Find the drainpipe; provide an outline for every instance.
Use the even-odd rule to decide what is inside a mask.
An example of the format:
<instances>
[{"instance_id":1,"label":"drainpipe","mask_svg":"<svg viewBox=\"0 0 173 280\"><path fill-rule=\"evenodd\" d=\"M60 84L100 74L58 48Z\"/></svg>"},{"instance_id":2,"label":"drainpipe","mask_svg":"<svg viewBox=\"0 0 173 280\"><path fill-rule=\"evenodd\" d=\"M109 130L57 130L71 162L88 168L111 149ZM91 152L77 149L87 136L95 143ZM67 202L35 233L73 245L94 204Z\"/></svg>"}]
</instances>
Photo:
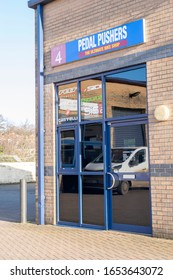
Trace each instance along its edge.
<instances>
[{"instance_id":1,"label":"drainpipe","mask_svg":"<svg viewBox=\"0 0 173 280\"><path fill-rule=\"evenodd\" d=\"M37 41L38 53L37 57L38 61L37 66L37 75L38 97L38 122L37 126L38 130L38 224L43 225L45 221L44 220L44 70L43 55L44 57L43 50L43 6L41 5L37 5Z\"/></svg>"}]
</instances>

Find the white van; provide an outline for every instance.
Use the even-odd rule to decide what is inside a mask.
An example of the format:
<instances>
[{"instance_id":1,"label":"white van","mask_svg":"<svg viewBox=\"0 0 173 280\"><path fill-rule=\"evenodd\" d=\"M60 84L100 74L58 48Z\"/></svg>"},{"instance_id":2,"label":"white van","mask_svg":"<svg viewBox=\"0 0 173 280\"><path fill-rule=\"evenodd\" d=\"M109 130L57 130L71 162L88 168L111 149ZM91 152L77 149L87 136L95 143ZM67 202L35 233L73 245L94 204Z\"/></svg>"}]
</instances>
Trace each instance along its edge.
<instances>
[{"instance_id":1,"label":"white van","mask_svg":"<svg viewBox=\"0 0 173 280\"><path fill-rule=\"evenodd\" d=\"M119 147L117 148L112 148L111 153L112 172L116 172L114 173L121 172L147 172L148 170L148 148L146 147ZM103 171L103 154L100 154L98 157L91 162L86 165L84 170L87 171ZM116 188L119 194L126 194L132 185L131 181L120 181L118 186ZM99 182L97 182L98 186Z\"/></svg>"}]
</instances>

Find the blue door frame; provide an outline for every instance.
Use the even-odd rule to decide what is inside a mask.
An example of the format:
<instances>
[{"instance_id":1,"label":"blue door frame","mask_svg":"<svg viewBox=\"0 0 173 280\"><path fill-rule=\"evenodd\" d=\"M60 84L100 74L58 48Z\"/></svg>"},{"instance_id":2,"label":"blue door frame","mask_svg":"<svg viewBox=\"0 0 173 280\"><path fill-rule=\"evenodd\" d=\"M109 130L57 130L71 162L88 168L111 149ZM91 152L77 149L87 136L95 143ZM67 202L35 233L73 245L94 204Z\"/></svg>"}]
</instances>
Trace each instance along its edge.
<instances>
[{"instance_id":1,"label":"blue door frame","mask_svg":"<svg viewBox=\"0 0 173 280\"><path fill-rule=\"evenodd\" d=\"M57 224L69 226L74 226L87 228L102 229L106 229L106 226L95 225L85 224L83 222L82 215L83 217L82 196L82 176L85 175L90 175L91 172L82 171L81 166L81 161L80 144L79 146L81 136L80 138L81 133L80 126L72 125L64 125L66 126L59 127L57 131ZM59 185L58 178L59 175L77 175L78 177L78 194L79 222L77 223L62 221L59 219L60 215L59 203L60 199L59 191L60 187ZM74 167L67 166L62 168L61 161L61 133L65 131L70 131L72 130L76 131L75 132L75 158L76 162ZM97 175L103 175L104 177L104 172L92 172L92 176ZM106 225L107 222L107 215L104 214L104 219ZM106 205L105 195L104 197L104 205Z\"/></svg>"},{"instance_id":2,"label":"blue door frame","mask_svg":"<svg viewBox=\"0 0 173 280\"><path fill-rule=\"evenodd\" d=\"M78 137L78 129L76 125L68 125L70 126L64 125L66 126L62 126L57 129L57 197L56 210L57 224L71 226L80 226L81 215L81 211L79 211L79 223L75 223L71 222L63 221L60 220L60 192L59 175L78 175L79 171L79 162L78 158L79 150L79 146L76 144L79 142ZM75 138L74 147L75 151L74 152L74 157L75 161L73 166L67 164L66 166L62 166L61 153L62 148L61 141L61 133L65 132L69 132L70 131L74 131ZM80 188L80 187L79 188L79 193L78 204L80 208L81 195Z\"/></svg>"},{"instance_id":3,"label":"blue door frame","mask_svg":"<svg viewBox=\"0 0 173 280\"><path fill-rule=\"evenodd\" d=\"M106 118L106 104L105 91L106 93L105 77L108 73L100 75L102 82L102 93L103 111L101 119L92 121L93 120L81 120L80 111L81 113L81 103L80 82L87 79L98 77L98 76L85 77L85 78L74 81L71 82L77 82L77 89L78 95L77 108L78 114L77 119L74 123L70 123L58 124L58 120L57 122L57 179L60 174L61 175L67 175L74 174L78 176L78 188L79 192L78 197L79 213L79 222L77 223L66 222L60 221L59 216L59 184L57 180L57 224L72 225L80 227L86 227L102 229L112 229L133 232L140 232L145 234L151 234L151 224L150 227L134 226L126 224L112 224L112 192L110 188L112 184L111 175L111 168L110 170L111 163L110 140L110 131L111 127L117 127L130 125L143 124L147 124L147 114L134 115L124 116L113 118ZM102 175L104 179L104 226L92 225L84 224L82 220L83 213L82 202L82 175L90 175L90 173L82 171L81 164L81 125L86 124L92 124L94 123L102 123L102 128L103 138L102 147L104 159L104 168L103 172L96 173L92 172L92 175ZM60 132L64 130L70 130L74 128L75 129L76 137L76 150L75 154L76 160L76 164L75 169L63 168L62 170L60 167ZM146 65L140 65L142 66L128 67L128 70L142 68ZM113 72L119 72L118 70ZM58 103L58 97L57 99L57 105ZM58 104L57 106L57 112L58 110ZM61 82L60 86L63 85ZM126 70L125 68L122 72Z\"/></svg>"},{"instance_id":4,"label":"blue door frame","mask_svg":"<svg viewBox=\"0 0 173 280\"><path fill-rule=\"evenodd\" d=\"M140 226L127 224L113 223L112 204L112 188L107 186L111 186L112 182L111 175L113 176L115 181L114 183L118 185L117 181L122 181L124 175L129 176L127 175L132 176L131 173L126 172L122 173L113 173L111 169L111 141L110 137L111 133L111 128L122 127L133 125L136 125L147 124L147 120L145 119L141 120L121 121L115 122L117 121L107 122L106 127L106 156L105 160L106 164L105 173L105 180L107 196L107 219L106 224L108 229L109 229L128 232L133 232L147 234L152 234L152 224L151 219L152 221L151 209L150 212L150 226ZM141 181L146 181L146 180L150 182L150 176L149 171L147 172L136 172L138 173L133 172L134 179L130 179L132 180ZM150 191L150 210L151 208L151 189Z\"/></svg>"},{"instance_id":5,"label":"blue door frame","mask_svg":"<svg viewBox=\"0 0 173 280\"><path fill-rule=\"evenodd\" d=\"M134 125L147 124L146 120L126 122L105 122L103 125L103 131L105 135L103 138L103 153L105 161L104 168L103 172L99 173L101 175L103 175L104 179L104 226L93 225L89 225L83 224L82 219L82 210L83 212L82 203L82 175L90 175L90 173L82 171L80 167L81 166L80 148L78 137L79 131L80 128L72 125L59 128L58 133L58 139L60 139L61 132L65 131L74 130L76 135L75 152L76 163L75 164L75 168L67 166L67 168L59 168L59 174L64 175L76 174L78 177L78 182L79 190L78 197L79 219L79 223L65 222L57 220L57 224L60 224L72 226L84 227L100 229L106 229L106 230L110 229L129 232L135 232L147 234L152 234L152 229L151 224L149 227L129 225L127 224L114 224L112 221L112 192L113 191L109 190L112 184L111 173L111 155L110 136L110 132L111 128L130 125ZM144 180L149 179L149 173L145 174L140 173L136 173L137 177L136 176L137 180ZM60 142L59 140L58 149L59 153L58 158L58 166L61 166L60 161L61 161L60 156L61 147L60 146ZM120 173L116 178L122 179L124 173ZM56 215L59 217L59 207ZM113 174L114 176L118 174ZM59 196L56 197L59 199ZM59 202L56 204L59 205ZM94 174L98 175L98 173Z\"/></svg>"}]
</instances>

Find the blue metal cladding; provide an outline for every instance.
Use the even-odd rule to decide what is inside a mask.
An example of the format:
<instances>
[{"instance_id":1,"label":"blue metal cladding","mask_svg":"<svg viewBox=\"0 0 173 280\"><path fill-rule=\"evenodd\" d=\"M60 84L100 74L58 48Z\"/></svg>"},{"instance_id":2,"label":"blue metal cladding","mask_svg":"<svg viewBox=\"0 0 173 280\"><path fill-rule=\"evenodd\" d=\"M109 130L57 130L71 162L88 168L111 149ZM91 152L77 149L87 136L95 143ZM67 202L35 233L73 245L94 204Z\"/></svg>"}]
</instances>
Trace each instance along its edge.
<instances>
[{"instance_id":1,"label":"blue metal cladding","mask_svg":"<svg viewBox=\"0 0 173 280\"><path fill-rule=\"evenodd\" d=\"M44 5L49 3L55 0L31 0L29 1L28 2L28 6L29 8L33 8L36 9L37 7L37 5L40 5L38 4L43 5Z\"/></svg>"},{"instance_id":2,"label":"blue metal cladding","mask_svg":"<svg viewBox=\"0 0 173 280\"><path fill-rule=\"evenodd\" d=\"M113 223L113 216L112 207L113 209L112 191L107 189L112 183L110 174L111 170L110 166L111 158L111 152L110 148L111 138L111 127L116 127L116 129L120 127L125 127L129 126L132 130L132 126L144 124L148 123L148 114L140 114L137 110L137 114L133 115L129 114L128 116L122 115L114 116L111 118L106 118L106 75L114 74L119 74L123 75L123 72L130 74L129 70L138 70L145 67L144 63L143 65L138 65L134 67L130 67L119 70L112 71L108 73L104 73L101 75L102 79L102 89L103 111L102 118L95 120L81 120L81 96L80 85L82 81L93 79L98 77L97 75L93 76L88 76L77 80L78 86L78 117L75 123L73 121L72 123L68 122L61 124L57 123L57 127L58 131L62 129L71 129L76 126L77 135L76 140L78 144L78 149L76 153L76 157L79 163L78 163L75 175L78 175L79 197L79 202L78 206L79 212L79 223L74 224L71 222L57 220L57 224L62 225L71 225L90 228L99 229L104 229L108 230L110 229L126 231L133 232L137 233L152 234L152 222L149 226L133 225L127 223L125 224ZM80 146L82 135L81 126L83 125L90 124L102 123L103 141L102 147L105 161L104 168L104 172L91 172L83 171L81 167L82 165L81 151ZM93 224L86 224L83 222L83 218L86 208L83 207L82 176L86 176L103 175L104 179L104 185L105 189L104 194L104 226ZM135 179L141 181L149 181L150 177L148 172L144 174L134 172ZM67 175L71 175L71 170L67 169L58 174ZM123 174L120 173L118 179L123 181ZM134 79L137 79L137 76L135 72ZM140 134L135 137L139 138ZM65 84L62 83L57 86ZM151 211L150 213L150 219L151 217ZM57 206L59 202L58 199ZM56 171L59 172L59 169ZM151 200L150 203L151 206Z\"/></svg>"},{"instance_id":3,"label":"blue metal cladding","mask_svg":"<svg viewBox=\"0 0 173 280\"><path fill-rule=\"evenodd\" d=\"M38 62L37 66L38 90L38 204L39 224L44 224L44 74L43 53L43 8L40 4L37 7L37 30L38 52Z\"/></svg>"}]
</instances>

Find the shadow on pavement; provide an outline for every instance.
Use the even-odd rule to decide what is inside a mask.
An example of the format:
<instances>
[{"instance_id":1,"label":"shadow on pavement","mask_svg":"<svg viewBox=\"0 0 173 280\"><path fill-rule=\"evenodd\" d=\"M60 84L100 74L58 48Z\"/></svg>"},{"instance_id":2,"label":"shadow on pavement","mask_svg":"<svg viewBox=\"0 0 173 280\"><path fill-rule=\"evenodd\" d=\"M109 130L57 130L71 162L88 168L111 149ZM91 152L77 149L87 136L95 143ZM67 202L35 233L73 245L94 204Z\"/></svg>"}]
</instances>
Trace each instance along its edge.
<instances>
[{"instance_id":1,"label":"shadow on pavement","mask_svg":"<svg viewBox=\"0 0 173 280\"><path fill-rule=\"evenodd\" d=\"M16 222L20 222L20 184L6 184L4 185L0 185L0 220L7 221ZM33 183L28 183L27 186L27 221L30 222L35 223L35 184Z\"/></svg>"}]
</instances>

